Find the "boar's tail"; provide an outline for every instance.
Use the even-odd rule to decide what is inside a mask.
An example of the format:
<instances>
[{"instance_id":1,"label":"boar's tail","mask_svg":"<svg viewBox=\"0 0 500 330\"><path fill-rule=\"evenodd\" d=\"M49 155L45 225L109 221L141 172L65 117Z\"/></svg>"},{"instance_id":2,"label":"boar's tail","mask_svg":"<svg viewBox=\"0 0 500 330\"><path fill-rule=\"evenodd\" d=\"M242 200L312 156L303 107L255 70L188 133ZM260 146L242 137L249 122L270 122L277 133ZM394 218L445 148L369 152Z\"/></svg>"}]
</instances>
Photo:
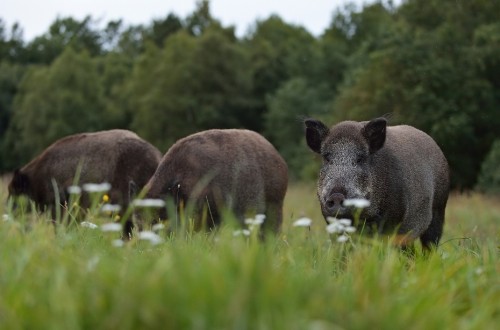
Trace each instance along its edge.
<instances>
[{"instance_id":1,"label":"boar's tail","mask_svg":"<svg viewBox=\"0 0 500 330\"><path fill-rule=\"evenodd\" d=\"M128 190L128 204L131 204L137 195L138 188L136 183L132 180L129 181Z\"/></svg>"}]
</instances>

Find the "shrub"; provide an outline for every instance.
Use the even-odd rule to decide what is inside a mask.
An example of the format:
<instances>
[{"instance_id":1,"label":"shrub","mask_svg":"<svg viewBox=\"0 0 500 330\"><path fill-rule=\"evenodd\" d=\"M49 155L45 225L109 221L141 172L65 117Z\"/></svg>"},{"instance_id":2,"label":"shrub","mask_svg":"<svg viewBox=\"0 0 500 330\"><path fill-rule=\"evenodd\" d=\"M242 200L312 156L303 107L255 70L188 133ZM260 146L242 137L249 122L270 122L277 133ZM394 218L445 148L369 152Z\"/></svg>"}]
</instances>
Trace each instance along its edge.
<instances>
[{"instance_id":1,"label":"shrub","mask_svg":"<svg viewBox=\"0 0 500 330\"><path fill-rule=\"evenodd\" d=\"M481 168L481 170L476 188L482 192L489 193L500 194L500 139L497 139L493 144L487 156L483 162Z\"/></svg>"}]
</instances>

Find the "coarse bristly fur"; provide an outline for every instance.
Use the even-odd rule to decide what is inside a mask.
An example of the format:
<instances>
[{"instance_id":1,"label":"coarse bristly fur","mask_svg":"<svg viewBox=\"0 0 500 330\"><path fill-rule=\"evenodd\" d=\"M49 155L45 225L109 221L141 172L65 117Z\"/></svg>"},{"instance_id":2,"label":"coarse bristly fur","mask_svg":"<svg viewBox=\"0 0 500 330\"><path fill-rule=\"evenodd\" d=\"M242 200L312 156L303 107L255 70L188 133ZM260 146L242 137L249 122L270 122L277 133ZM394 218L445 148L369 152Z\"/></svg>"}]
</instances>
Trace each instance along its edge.
<instances>
[{"instance_id":1,"label":"coarse bristly fur","mask_svg":"<svg viewBox=\"0 0 500 330\"><path fill-rule=\"evenodd\" d=\"M194 134L177 141L164 156L157 170L145 188L147 197L164 199L170 196L178 204L191 204L197 227L204 216L209 229L219 225L221 218L221 212L225 209L230 210L241 221L250 214L262 213L267 217L262 227L276 233L281 228L283 202L288 183L288 173L287 164L270 142L256 132L242 129L213 129Z\"/></svg>"},{"instance_id":2,"label":"coarse bristly fur","mask_svg":"<svg viewBox=\"0 0 500 330\"><path fill-rule=\"evenodd\" d=\"M447 161L440 148L429 135L413 127L404 125L388 127L386 119L377 118L367 122L343 121L329 128L316 119L305 119L307 144L311 149L322 156L323 161L318 180L318 195L324 217L352 217L352 210L342 205L345 199L363 198L370 201L370 206L363 210L362 218L367 221L362 224L374 224L380 233L396 232L396 244L403 246L410 245L416 238L420 238L423 248L428 249L438 244L442 235L446 205L449 192L449 169Z\"/></svg>"},{"instance_id":3,"label":"coarse bristly fur","mask_svg":"<svg viewBox=\"0 0 500 330\"><path fill-rule=\"evenodd\" d=\"M67 191L68 187L74 184L75 177L79 178L77 184L107 182L112 186L108 194L110 198L110 203L121 204L123 211L129 204L129 184L132 183L140 187L144 186L156 169L161 159L162 155L158 149L131 131L118 129L114 130L76 134L59 139L26 165L15 171L9 186L9 196L25 195L32 199L40 209L50 208L54 213L54 206L58 198L62 204L68 201L69 196ZM83 195L81 202L83 207L89 207L89 200ZM53 180L56 182L59 195L57 199L54 191ZM126 234L130 234L132 224L128 223L125 230Z\"/></svg>"}]
</instances>

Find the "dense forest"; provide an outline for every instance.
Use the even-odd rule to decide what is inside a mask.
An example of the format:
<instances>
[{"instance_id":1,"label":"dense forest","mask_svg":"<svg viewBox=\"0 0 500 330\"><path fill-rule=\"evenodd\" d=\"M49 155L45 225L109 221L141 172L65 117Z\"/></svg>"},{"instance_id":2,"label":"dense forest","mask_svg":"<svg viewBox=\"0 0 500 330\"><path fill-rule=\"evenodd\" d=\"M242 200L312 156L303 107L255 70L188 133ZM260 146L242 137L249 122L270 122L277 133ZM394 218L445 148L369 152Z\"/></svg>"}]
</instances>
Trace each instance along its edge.
<instances>
[{"instance_id":1,"label":"dense forest","mask_svg":"<svg viewBox=\"0 0 500 330\"><path fill-rule=\"evenodd\" d=\"M317 160L304 143L302 119L309 116L320 118L330 125L343 119L366 120L376 116L387 116L392 124L404 123L416 126L431 135L442 148L451 165L453 186L460 190L477 188L487 191L500 192L500 1L480 0L404 0L397 7L390 1L381 1L358 7L351 4L332 10L331 24L320 36L314 36L301 26L290 24L275 15L255 22L245 37L237 37L233 26L224 26L211 14L209 1L199 1L193 13L183 18L171 13L146 25L129 26L120 21L99 22L90 16L80 21L70 17L58 17L44 34L28 42L23 40L22 27L16 24L8 28L0 17L0 172L7 172L22 165L58 138L72 133L117 128L131 129L164 151L177 139L197 131L212 128L247 128L260 132L274 144L286 159L294 179L312 178Z\"/></svg>"}]
</instances>

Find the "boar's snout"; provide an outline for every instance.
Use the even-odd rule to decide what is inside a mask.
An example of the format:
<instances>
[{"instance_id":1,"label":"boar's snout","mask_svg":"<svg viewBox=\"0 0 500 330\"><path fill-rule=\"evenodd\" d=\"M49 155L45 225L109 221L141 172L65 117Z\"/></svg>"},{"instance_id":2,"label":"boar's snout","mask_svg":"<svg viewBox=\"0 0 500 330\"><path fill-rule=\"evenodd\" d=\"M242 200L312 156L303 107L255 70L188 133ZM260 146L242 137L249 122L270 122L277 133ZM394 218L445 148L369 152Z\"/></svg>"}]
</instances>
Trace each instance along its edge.
<instances>
[{"instance_id":1,"label":"boar's snout","mask_svg":"<svg viewBox=\"0 0 500 330\"><path fill-rule=\"evenodd\" d=\"M340 193L332 193L328 198L326 201L326 209L330 211L335 211L339 209L343 204L343 200L344 202L345 198L344 194Z\"/></svg>"},{"instance_id":2,"label":"boar's snout","mask_svg":"<svg viewBox=\"0 0 500 330\"><path fill-rule=\"evenodd\" d=\"M323 207L323 212L325 217L331 216L335 217L347 215L346 214L348 211L346 207L344 207L343 203L346 198L346 194L340 190L334 189L325 199Z\"/></svg>"}]
</instances>

